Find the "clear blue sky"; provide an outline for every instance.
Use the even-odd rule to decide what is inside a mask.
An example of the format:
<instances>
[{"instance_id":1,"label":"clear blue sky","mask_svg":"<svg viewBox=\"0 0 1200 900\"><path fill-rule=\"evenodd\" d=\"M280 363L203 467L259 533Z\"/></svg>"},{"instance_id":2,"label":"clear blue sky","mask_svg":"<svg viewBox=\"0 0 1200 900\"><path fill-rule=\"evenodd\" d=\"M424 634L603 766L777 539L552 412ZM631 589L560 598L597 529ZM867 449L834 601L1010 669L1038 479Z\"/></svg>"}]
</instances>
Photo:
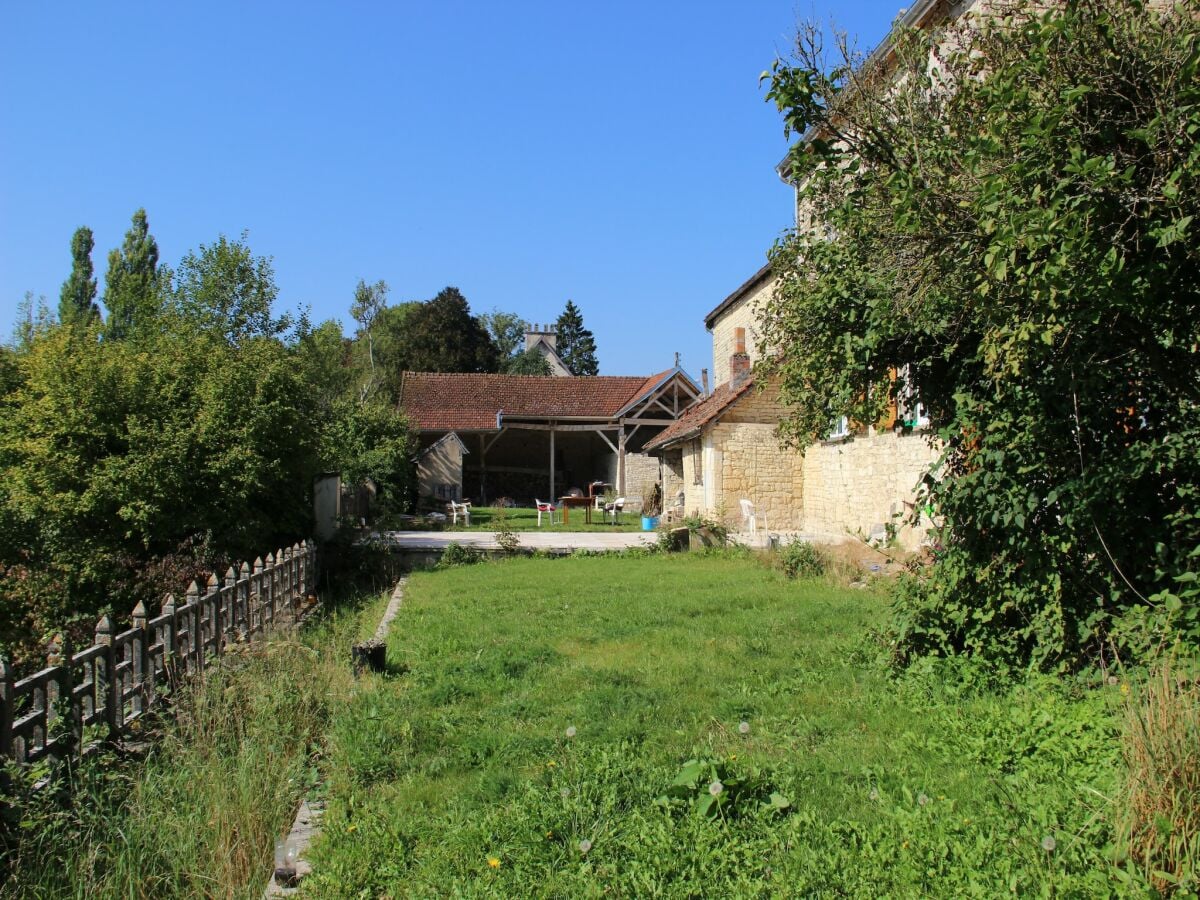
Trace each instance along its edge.
<instances>
[{"instance_id":1,"label":"clear blue sky","mask_svg":"<svg viewBox=\"0 0 1200 900\"><path fill-rule=\"evenodd\" d=\"M668 367L677 349L690 373L712 363L702 316L760 266L775 237L790 224L792 196L773 171L786 149L778 114L763 99L757 75L788 48L798 16L836 22L869 48L882 37L898 7L893 3L669 2L514 3L5 3L0 14L0 338L6 338L24 291L44 294L53 309L69 269L69 237L80 224L93 228L101 287L107 251L120 243L134 209L145 207L164 262L174 265L189 248L247 229L253 252L274 257L281 308L311 307L314 321L347 316L356 280L387 280L393 302L429 298L445 285L458 285L477 313L500 307L537 322L552 321L571 297L596 335L602 374L641 374Z\"/></svg>"}]
</instances>

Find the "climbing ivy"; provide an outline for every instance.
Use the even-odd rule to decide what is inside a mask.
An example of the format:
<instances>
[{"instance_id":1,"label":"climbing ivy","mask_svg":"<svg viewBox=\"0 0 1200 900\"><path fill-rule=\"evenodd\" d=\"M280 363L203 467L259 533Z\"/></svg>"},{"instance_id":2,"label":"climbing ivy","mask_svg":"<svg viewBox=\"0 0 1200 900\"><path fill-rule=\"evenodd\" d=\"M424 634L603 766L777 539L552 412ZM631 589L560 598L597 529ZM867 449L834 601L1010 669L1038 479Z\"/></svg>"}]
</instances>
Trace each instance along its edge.
<instances>
[{"instance_id":1,"label":"climbing ivy","mask_svg":"<svg viewBox=\"0 0 1200 900\"><path fill-rule=\"evenodd\" d=\"M938 563L907 582L898 605L894 648L902 661L916 654L970 652L1017 664L1058 668L1113 649L1131 654L1176 634L1200 643L1196 593L1187 591L1200 563L1200 288L1197 235L1200 97L1197 0L1185 0L1168 11L1119 0L1081 0L1052 9L1001 7L987 20L968 17L937 29L894 34L893 52L864 60L845 48L830 65L814 30L801 32L794 59L764 74L789 133L806 134L789 158L801 222L772 251L778 285L764 312L765 370L778 377L791 412L783 432L803 446L840 416L874 422L887 404L909 390L924 404L944 455L924 485L935 516Z\"/></svg>"}]
</instances>

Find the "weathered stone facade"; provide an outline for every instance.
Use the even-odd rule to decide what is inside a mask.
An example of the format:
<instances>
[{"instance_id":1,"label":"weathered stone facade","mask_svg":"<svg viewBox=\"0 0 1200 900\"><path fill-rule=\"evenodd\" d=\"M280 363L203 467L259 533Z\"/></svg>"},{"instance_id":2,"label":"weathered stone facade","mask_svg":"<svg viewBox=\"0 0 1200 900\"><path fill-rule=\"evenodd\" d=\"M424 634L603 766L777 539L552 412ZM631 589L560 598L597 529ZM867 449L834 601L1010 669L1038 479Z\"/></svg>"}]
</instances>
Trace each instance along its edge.
<instances>
[{"instance_id":1,"label":"weathered stone facade","mask_svg":"<svg viewBox=\"0 0 1200 900\"><path fill-rule=\"evenodd\" d=\"M421 453L418 460L418 498L424 504L433 505L463 498L463 466L464 446L457 434L451 433L434 442Z\"/></svg>"},{"instance_id":2,"label":"weathered stone facade","mask_svg":"<svg viewBox=\"0 0 1200 900\"><path fill-rule=\"evenodd\" d=\"M730 379L730 360L736 349L736 329L745 328L745 348L751 360L751 364L759 358L760 353L756 309L768 299L775 283L774 277L768 277L754 290L748 293L722 314L712 326L714 362L714 386L724 383Z\"/></svg>"},{"instance_id":3,"label":"weathered stone facade","mask_svg":"<svg viewBox=\"0 0 1200 900\"><path fill-rule=\"evenodd\" d=\"M940 450L920 433L898 435L888 431L869 435L858 435L841 442L818 443L807 448L803 464L804 480L802 529L835 541L853 535L867 537L883 528L895 527L898 544L909 549L917 547L925 536L930 523L924 517L916 527L907 524L918 501L918 488L921 478L937 460Z\"/></svg>"}]
</instances>

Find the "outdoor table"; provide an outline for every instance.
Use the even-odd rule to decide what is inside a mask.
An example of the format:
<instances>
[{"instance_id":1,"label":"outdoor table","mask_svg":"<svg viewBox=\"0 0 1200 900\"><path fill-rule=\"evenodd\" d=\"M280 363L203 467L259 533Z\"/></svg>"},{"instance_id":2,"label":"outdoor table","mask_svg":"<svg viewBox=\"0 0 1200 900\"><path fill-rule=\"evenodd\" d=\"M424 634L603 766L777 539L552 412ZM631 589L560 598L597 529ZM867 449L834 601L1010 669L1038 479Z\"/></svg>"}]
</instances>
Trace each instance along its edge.
<instances>
[{"instance_id":1,"label":"outdoor table","mask_svg":"<svg viewBox=\"0 0 1200 900\"><path fill-rule=\"evenodd\" d=\"M563 513L563 525L568 524L569 520L569 509L572 507L582 507L584 510L586 523L591 525L592 519L591 515L594 504L594 498L583 496L566 496L560 498L559 502Z\"/></svg>"}]
</instances>

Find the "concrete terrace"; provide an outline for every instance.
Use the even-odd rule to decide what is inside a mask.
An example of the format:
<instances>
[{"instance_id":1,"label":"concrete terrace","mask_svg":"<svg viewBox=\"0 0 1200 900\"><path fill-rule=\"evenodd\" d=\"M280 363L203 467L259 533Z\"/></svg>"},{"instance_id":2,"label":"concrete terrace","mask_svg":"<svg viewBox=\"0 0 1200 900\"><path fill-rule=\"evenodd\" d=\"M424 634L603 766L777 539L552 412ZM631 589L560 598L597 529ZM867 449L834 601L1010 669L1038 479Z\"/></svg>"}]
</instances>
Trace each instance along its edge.
<instances>
[{"instance_id":1,"label":"concrete terrace","mask_svg":"<svg viewBox=\"0 0 1200 900\"><path fill-rule=\"evenodd\" d=\"M522 548L563 553L578 550L609 551L651 546L658 536L652 532L622 532L618 533L584 532L520 531L515 533ZM378 533L378 538L388 544L392 549L409 552L442 552L451 542L477 550L498 551L502 549L497 541L495 532L466 532L390 531Z\"/></svg>"}]
</instances>

